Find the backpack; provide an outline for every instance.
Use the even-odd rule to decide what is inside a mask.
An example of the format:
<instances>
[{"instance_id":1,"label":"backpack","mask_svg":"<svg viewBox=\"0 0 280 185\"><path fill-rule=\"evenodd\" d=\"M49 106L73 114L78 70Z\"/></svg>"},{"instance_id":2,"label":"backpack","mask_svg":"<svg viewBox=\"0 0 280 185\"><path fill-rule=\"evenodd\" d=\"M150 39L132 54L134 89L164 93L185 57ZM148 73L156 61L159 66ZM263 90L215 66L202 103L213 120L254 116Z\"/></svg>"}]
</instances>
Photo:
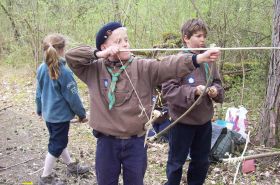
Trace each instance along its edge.
<instances>
[{"instance_id":1,"label":"backpack","mask_svg":"<svg viewBox=\"0 0 280 185\"><path fill-rule=\"evenodd\" d=\"M211 162L220 162L222 159L230 157L229 156L229 154L233 154L234 152L236 147L241 145L245 144L246 140L238 133L234 131L230 130L229 130L225 127L224 126L221 130L219 135L217 139L214 143L211 149L210 153L209 158ZM212 133L216 131L215 127L212 127Z\"/></svg>"}]
</instances>

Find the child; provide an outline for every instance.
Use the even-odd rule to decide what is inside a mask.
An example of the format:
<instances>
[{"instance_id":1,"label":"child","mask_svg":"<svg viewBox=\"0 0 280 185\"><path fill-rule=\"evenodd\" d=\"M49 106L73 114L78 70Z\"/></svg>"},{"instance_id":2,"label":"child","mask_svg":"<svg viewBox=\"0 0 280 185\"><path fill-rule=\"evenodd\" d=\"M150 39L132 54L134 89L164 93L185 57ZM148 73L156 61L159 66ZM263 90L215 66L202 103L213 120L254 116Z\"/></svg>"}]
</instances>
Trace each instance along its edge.
<instances>
[{"instance_id":1,"label":"child","mask_svg":"<svg viewBox=\"0 0 280 185\"><path fill-rule=\"evenodd\" d=\"M216 60L219 55L219 50L211 50L202 54L191 56L188 54L181 54L164 58L161 62L151 59L142 59L134 57L130 52L121 52L118 50L130 48L126 28L117 22L110 22L103 26L96 35L96 49L89 46L80 46L72 49L66 53L66 59L69 66L78 77L88 85L90 97L90 125L93 129L93 134L97 137L96 160L96 171L97 181L99 185L117 185L122 168L124 185L143 185L143 180L147 165L147 149L143 147L145 134L144 126L148 119L151 110L152 100L153 88L165 81L172 78L184 76L188 74L196 68L202 60L208 62Z\"/></svg>"},{"instance_id":2,"label":"child","mask_svg":"<svg viewBox=\"0 0 280 185\"><path fill-rule=\"evenodd\" d=\"M209 66L215 68L211 85L207 90L208 93L202 97L201 102L188 114L169 131L169 150L166 173L168 181L165 185L179 185L182 174L182 168L186 160L189 152L191 159L189 166L187 180L189 185L199 185L204 183L207 173L209 165L208 154L209 156L211 141L211 132L212 128L211 123L211 119L213 115L213 107L212 100L219 103L223 102L224 92L219 75L214 65ZM200 68L196 68L192 73L166 82L162 85L163 97L167 102L171 119L175 120L183 114L196 100L203 91L210 73L208 64L204 63ZM183 24L181 29L184 46L188 48L200 48L205 47L205 41L207 33L207 26L201 19L192 19ZM188 55L200 54L199 50L198 51L184 52Z\"/></svg>"},{"instance_id":3,"label":"child","mask_svg":"<svg viewBox=\"0 0 280 185\"><path fill-rule=\"evenodd\" d=\"M52 173L51 173L57 159L60 155L62 159L67 166L67 173L76 173L80 174L88 172L90 168L81 166L78 163L71 160L69 153L67 149L69 125L71 119L76 115L78 115L80 122L87 122L85 110L79 97L78 92L77 85L70 70L65 67L65 61L64 57L65 39L61 34L50 34L43 40L44 58L44 63L41 64L37 72L37 87L36 94L37 114L45 119L49 134L48 153L45 160L43 173L39 180L39 185L52 184L63 184L63 182L56 179Z\"/></svg>"}]
</instances>

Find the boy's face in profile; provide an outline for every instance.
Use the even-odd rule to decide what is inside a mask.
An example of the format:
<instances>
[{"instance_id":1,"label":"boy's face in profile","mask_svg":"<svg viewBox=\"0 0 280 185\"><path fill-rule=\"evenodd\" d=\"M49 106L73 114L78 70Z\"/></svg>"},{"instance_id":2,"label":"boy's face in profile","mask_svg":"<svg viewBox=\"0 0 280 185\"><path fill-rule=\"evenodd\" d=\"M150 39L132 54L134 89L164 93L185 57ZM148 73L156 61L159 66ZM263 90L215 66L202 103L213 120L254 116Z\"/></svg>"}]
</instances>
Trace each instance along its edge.
<instances>
[{"instance_id":1,"label":"boy's face in profile","mask_svg":"<svg viewBox=\"0 0 280 185\"><path fill-rule=\"evenodd\" d=\"M130 47L130 46L129 42L126 28L122 27L121 28L115 29L105 42L103 45L106 49L107 48L111 46L115 45L119 47L119 49L129 49ZM120 57L121 60L127 60L130 58L131 54L130 52L119 52L118 55L109 57L112 60L119 60ZM117 57L119 56L119 58Z\"/></svg>"},{"instance_id":2,"label":"boy's face in profile","mask_svg":"<svg viewBox=\"0 0 280 185\"><path fill-rule=\"evenodd\" d=\"M206 39L206 35L205 32L201 31L199 31L195 32L190 38L187 38L186 34L184 37L184 41L186 44L188 48L204 48L205 46ZM196 53L200 53L200 51L193 51Z\"/></svg>"}]
</instances>

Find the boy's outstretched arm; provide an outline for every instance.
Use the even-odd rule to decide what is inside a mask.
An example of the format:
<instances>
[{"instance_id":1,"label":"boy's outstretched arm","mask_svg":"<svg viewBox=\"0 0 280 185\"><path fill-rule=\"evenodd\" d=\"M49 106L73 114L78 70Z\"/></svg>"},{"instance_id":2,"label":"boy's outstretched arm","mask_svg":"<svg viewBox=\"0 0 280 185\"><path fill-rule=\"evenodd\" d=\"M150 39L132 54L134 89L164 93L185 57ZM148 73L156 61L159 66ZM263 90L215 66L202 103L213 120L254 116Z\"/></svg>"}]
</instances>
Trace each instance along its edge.
<instances>
[{"instance_id":1,"label":"boy's outstretched arm","mask_svg":"<svg viewBox=\"0 0 280 185\"><path fill-rule=\"evenodd\" d=\"M94 48L90 46L82 45L84 46L79 46L71 49L67 51L65 57L68 65L75 74L77 76L84 82L87 83L88 76L89 70L89 66L93 66L91 65L94 64L97 59L97 58L95 55L95 48Z\"/></svg>"},{"instance_id":2,"label":"boy's outstretched arm","mask_svg":"<svg viewBox=\"0 0 280 185\"><path fill-rule=\"evenodd\" d=\"M197 63L206 63L204 62L209 63L214 62L218 59L220 55L220 51L217 49L210 49L212 50L208 50L205 52L197 55Z\"/></svg>"},{"instance_id":3,"label":"boy's outstretched arm","mask_svg":"<svg viewBox=\"0 0 280 185\"><path fill-rule=\"evenodd\" d=\"M210 63L218 59L220 52L219 50L213 49L214 50L209 50L201 54L196 55L194 54L186 53L174 55L169 56L165 57L159 62L155 60L151 60L146 62L144 62L141 74L145 74L148 75L151 81L152 86L156 86L168 80L182 77L187 75L191 73L195 68L200 67L200 64L206 62Z\"/></svg>"}]
</instances>

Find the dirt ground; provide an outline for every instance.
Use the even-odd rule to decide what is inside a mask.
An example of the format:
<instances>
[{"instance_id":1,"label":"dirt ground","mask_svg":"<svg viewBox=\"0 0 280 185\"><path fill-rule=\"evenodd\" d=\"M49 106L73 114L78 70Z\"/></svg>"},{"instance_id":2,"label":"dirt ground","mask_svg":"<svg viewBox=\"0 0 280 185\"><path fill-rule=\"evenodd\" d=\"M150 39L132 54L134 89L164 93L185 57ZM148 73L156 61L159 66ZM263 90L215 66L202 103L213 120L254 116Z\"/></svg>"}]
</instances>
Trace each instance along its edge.
<instances>
[{"instance_id":1,"label":"dirt ground","mask_svg":"<svg viewBox=\"0 0 280 185\"><path fill-rule=\"evenodd\" d=\"M37 184L38 177L41 176L44 159L47 151L48 133L44 122L35 115L35 102L34 104L35 86L34 75L27 69L11 69L0 65L0 140L0 184L10 185L25 184ZM90 173L80 176L67 176L65 166L59 159L54 171L57 175L71 185L81 184L96 184L94 166L96 139L91 135L91 130L87 124L81 124L75 123L71 125L69 136L69 150L73 159L79 160L83 164L91 166ZM237 178L236 184L258 184L262 185L269 184L280 184L280 163L278 157L271 157L256 160L256 171L249 174L243 174L239 171ZM165 170L168 148L166 143L155 142L149 143L148 154L148 168L145 177L145 185L161 185L166 181ZM232 184L236 165L221 164L211 164L205 185L218 184ZM248 151L254 153L267 152L272 150L250 144ZM86 109L88 109L87 89L81 84L80 93L83 99ZM187 163L184 170L183 180L182 184L186 184L186 173Z\"/></svg>"},{"instance_id":2,"label":"dirt ground","mask_svg":"<svg viewBox=\"0 0 280 185\"><path fill-rule=\"evenodd\" d=\"M0 184L7 184L11 185L18 184L27 184L31 182L36 185L38 177L42 172L43 161L47 150L48 134L43 122L33 117L22 112L19 114L11 110L0 111L1 128L0 133L1 137L0 158ZM80 143L75 138L81 137L82 138L87 137L88 133L83 133L89 130L83 125L84 129L77 128L75 133L70 132L71 144L70 151L74 158L78 158L81 162L92 166L94 154L93 149L94 141L90 139L91 143L87 142ZM63 179L67 179L69 184L93 184L95 177L93 170L89 174L78 177L78 178L66 176L65 165L59 161L55 168L55 172ZM83 135L77 137L75 134ZM72 129L76 127L76 124Z\"/></svg>"}]
</instances>

